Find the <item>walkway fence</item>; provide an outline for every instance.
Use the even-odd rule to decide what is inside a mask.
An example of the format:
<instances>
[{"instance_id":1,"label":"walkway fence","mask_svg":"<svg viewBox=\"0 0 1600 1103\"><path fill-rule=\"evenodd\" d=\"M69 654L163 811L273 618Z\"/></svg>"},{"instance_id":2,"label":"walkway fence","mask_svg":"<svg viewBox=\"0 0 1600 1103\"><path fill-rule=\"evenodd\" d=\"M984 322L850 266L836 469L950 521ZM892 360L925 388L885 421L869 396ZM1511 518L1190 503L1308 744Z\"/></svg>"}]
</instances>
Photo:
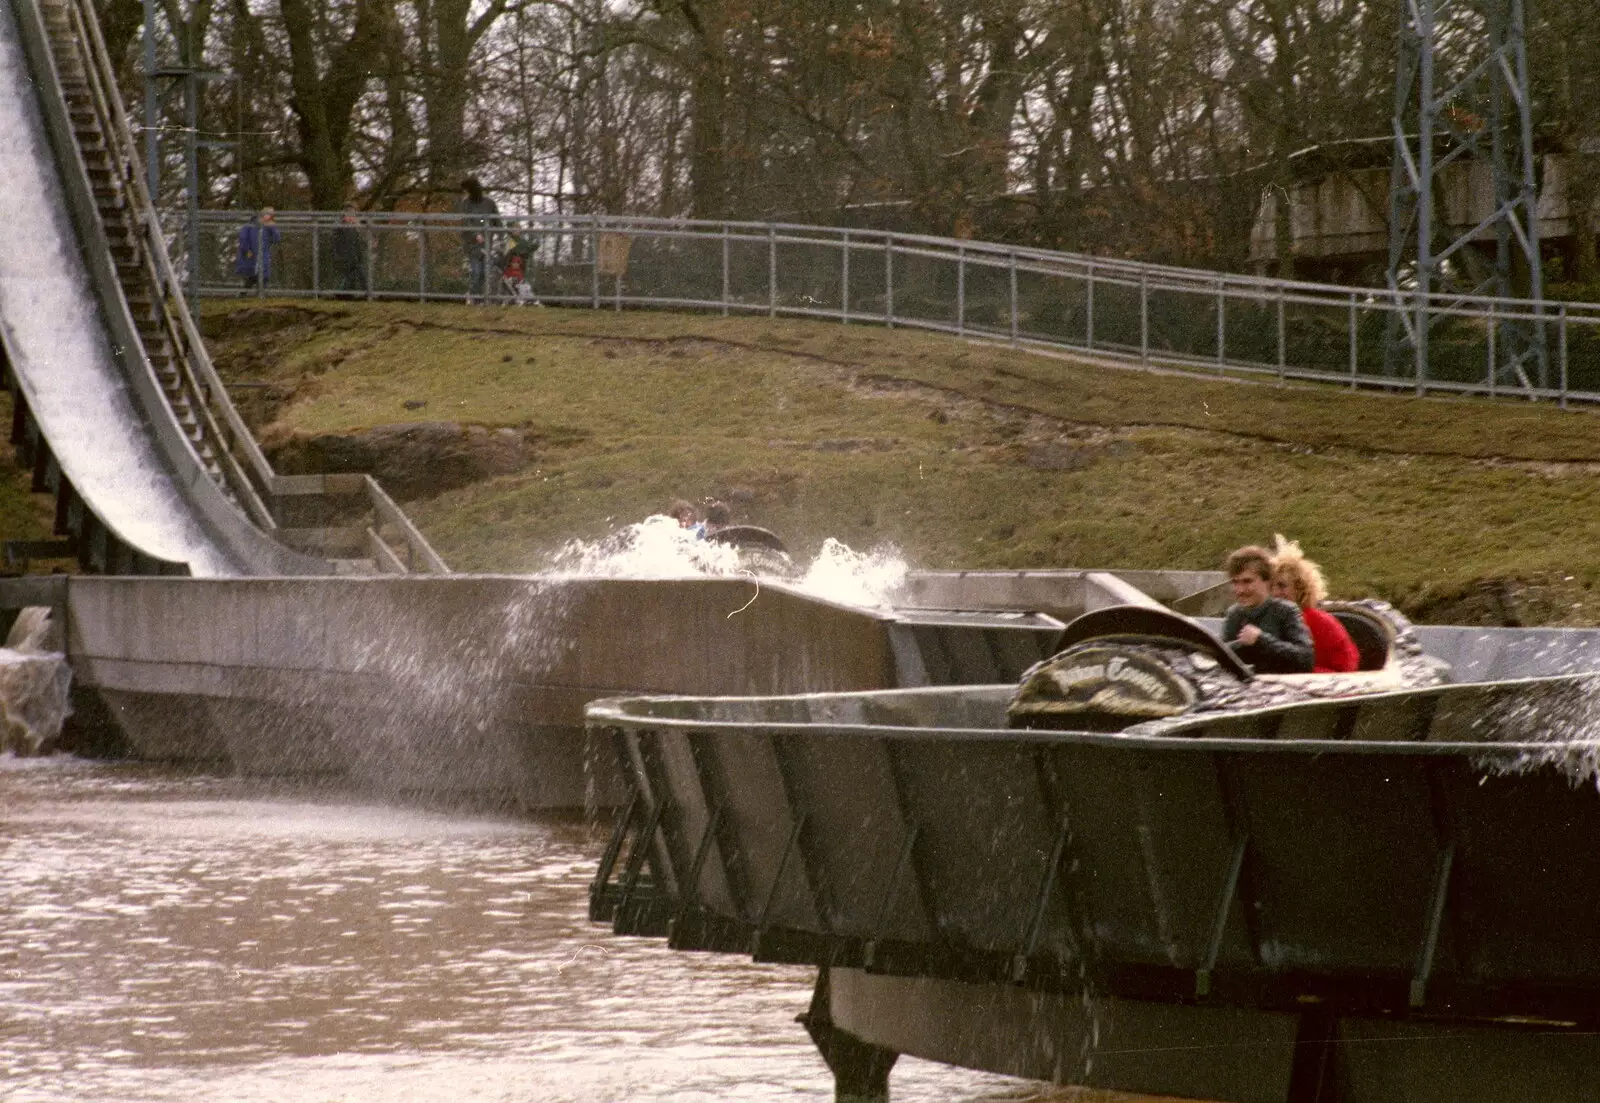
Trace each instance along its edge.
<instances>
[{"instance_id":1,"label":"walkway fence","mask_svg":"<svg viewBox=\"0 0 1600 1103\"><path fill-rule=\"evenodd\" d=\"M708 222L605 216L507 218L486 235L488 277L480 295L469 284L469 235L460 216L363 213L354 225L360 250L333 247L341 212L283 212L269 284L246 291L233 273L234 241L246 216L233 212L201 212L190 279L199 295L458 301L616 309L650 307L906 327L1086 353L1138 363L1385 389L1409 393L1457 392L1589 403L1600 402L1600 305L1478 297L1395 295L1386 289L1290 282L969 241L866 230L760 223ZM1391 328L1423 317L1424 306L1432 327L1428 368L1419 375L1408 354L1389 364L1385 352ZM1504 366L1503 343L1511 326L1544 340L1547 364L1530 375ZM503 279L501 262L516 234L534 246L522 284Z\"/></svg>"}]
</instances>

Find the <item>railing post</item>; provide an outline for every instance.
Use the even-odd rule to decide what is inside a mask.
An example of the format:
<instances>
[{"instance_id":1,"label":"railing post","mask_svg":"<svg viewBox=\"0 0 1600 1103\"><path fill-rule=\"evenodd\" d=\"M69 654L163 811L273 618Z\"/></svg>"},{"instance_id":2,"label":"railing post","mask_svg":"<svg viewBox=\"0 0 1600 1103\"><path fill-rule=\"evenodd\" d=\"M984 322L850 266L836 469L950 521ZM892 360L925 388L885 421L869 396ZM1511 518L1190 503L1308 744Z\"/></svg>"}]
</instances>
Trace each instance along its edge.
<instances>
[{"instance_id":1,"label":"railing post","mask_svg":"<svg viewBox=\"0 0 1600 1103\"><path fill-rule=\"evenodd\" d=\"M428 301L431 297L428 288L428 260L429 232L426 224L418 224L419 252L418 260L419 266L419 292L423 301Z\"/></svg>"},{"instance_id":2,"label":"railing post","mask_svg":"<svg viewBox=\"0 0 1600 1103\"><path fill-rule=\"evenodd\" d=\"M728 225L724 222L721 226L721 295L722 314L725 318L729 315L731 291L730 270L730 242Z\"/></svg>"},{"instance_id":3,"label":"railing post","mask_svg":"<svg viewBox=\"0 0 1600 1103\"><path fill-rule=\"evenodd\" d=\"M768 223L769 257L768 273L769 277L769 317L776 317L777 285L777 261L775 225Z\"/></svg>"},{"instance_id":4,"label":"railing post","mask_svg":"<svg viewBox=\"0 0 1600 1103\"><path fill-rule=\"evenodd\" d=\"M1358 352L1358 327L1357 298L1354 292L1349 295L1348 314L1348 346L1350 379L1350 390L1357 390L1357 382L1359 361Z\"/></svg>"},{"instance_id":5,"label":"railing post","mask_svg":"<svg viewBox=\"0 0 1600 1103\"><path fill-rule=\"evenodd\" d=\"M842 235L841 254L841 324L848 324L850 315L849 305L850 301L850 240L849 231L845 230Z\"/></svg>"},{"instance_id":6,"label":"railing post","mask_svg":"<svg viewBox=\"0 0 1600 1103\"><path fill-rule=\"evenodd\" d=\"M319 233L320 225L314 221L311 228L312 234L312 294L314 299L320 299L320 237Z\"/></svg>"},{"instance_id":7,"label":"railing post","mask_svg":"<svg viewBox=\"0 0 1600 1103\"><path fill-rule=\"evenodd\" d=\"M1495 397L1497 389L1497 334L1494 305L1490 303L1486 337L1487 377L1487 385L1488 393L1491 398Z\"/></svg>"},{"instance_id":8,"label":"railing post","mask_svg":"<svg viewBox=\"0 0 1600 1103\"><path fill-rule=\"evenodd\" d=\"M1568 306L1564 302L1559 305L1558 321L1559 325L1559 364L1560 384L1559 407L1563 409L1567 408L1568 374Z\"/></svg>"},{"instance_id":9,"label":"railing post","mask_svg":"<svg viewBox=\"0 0 1600 1103\"><path fill-rule=\"evenodd\" d=\"M885 320L886 328L894 329L893 292L894 269L893 264L893 234L885 234Z\"/></svg>"},{"instance_id":10,"label":"railing post","mask_svg":"<svg viewBox=\"0 0 1600 1103\"><path fill-rule=\"evenodd\" d=\"M598 310L600 306L599 235L598 216L591 216L590 236L592 268L591 291L591 305L593 310Z\"/></svg>"},{"instance_id":11,"label":"railing post","mask_svg":"<svg viewBox=\"0 0 1600 1103\"><path fill-rule=\"evenodd\" d=\"M1286 366L1286 321L1285 314L1286 308L1284 287L1280 284L1278 288L1277 301L1277 340L1278 382L1281 384L1285 382Z\"/></svg>"},{"instance_id":12,"label":"railing post","mask_svg":"<svg viewBox=\"0 0 1600 1103\"><path fill-rule=\"evenodd\" d=\"M1431 305L1428 292L1419 289L1416 293L1416 327L1414 331L1414 357L1415 393L1419 398L1425 394L1426 371L1429 352L1429 327L1431 323Z\"/></svg>"},{"instance_id":13,"label":"railing post","mask_svg":"<svg viewBox=\"0 0 1600 1103\"><path fill-rule=\"evenodd\" d=\"M1094 348L1094 325L1095 303L1094 264L1092 260L1087 264L1086 285L1086 297L1085 348L1091 352Z\"/></svg>"},{"instance_id":14,"label":"railing post","mask_svg":"<svg viewBox=\"0 0 1600 1103\"><path fill-rule=\"evenodd\" d=\"M370 302L375 298L375 266L376 242L370 220L362 226L362 233L365 246L363 253L365 268L365 282L366 300Z\"/></svg>"},{"instance_id":15,"label":"railing post","mask_svg":"<svg viewBox=\"0 0 1600 1103\"><path fill-rule=\"evenodd\" d=\"M1149 364L1148 273L1141 269L1139 286L1140 292L1140 357L1141 365L1147 368Z\"/></svg>"},{"instance_id":16,"label":"railing post","mask_svg":"<svg viewBox=\"0 0 1600 1103\"><path fill-rule=\"evenodd\" d=\"M956 330L958 335L964 335L965 293L965 250L964 245L958 245L957 256L957 281L956 308L957 312L956 323Z\"/></svg>"},{"instance_id":17,"label":"railing post","mask_svg":"<svg viewBox=\"0 0 1600 1103\"><path fill-rule=\"evenodd\" d=\"M1226 365L1225 345L1226 326L1225 309L1226 299L1223 282L1219 280L1217 284L1216 315L1216 355L1217 369L1220 374Z\"/></svg>"},{"instance_id":18,"label":"railing post","mask_svg":"<svg viewBox=\"0 0 1600 1103\"><path fill-rule=\"evenodd\" d=\"M1019 335L1018 271L1017 266L1018 261L1016 250L1012 249L1009 256L1009 317L1010 335L1013 345L1018 341Z\"/></svg>"}]
</instances>

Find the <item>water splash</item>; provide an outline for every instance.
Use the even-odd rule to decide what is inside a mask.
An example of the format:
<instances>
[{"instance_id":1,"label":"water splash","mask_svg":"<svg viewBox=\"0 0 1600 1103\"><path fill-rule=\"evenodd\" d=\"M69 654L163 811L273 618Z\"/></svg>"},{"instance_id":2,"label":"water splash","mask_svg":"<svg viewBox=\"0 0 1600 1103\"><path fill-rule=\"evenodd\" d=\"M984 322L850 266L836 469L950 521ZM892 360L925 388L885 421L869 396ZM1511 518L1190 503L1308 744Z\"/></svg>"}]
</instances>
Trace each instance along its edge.
<instances>
[{"instance_id":1,"label":"water splash","mask_svg":"<svg viewBox=\"0 0 1600 1103\"><path fill-rule=\"evenodd\" d=\"M862 554L833 538L827 538L809 564L796 564L792 558L762 549L744 549L699 538L665 515L650 517L597 541L570 540L559 548L537 575L544 578L684 579L706 577L755 576L758 580L785 583L811 596L856 607L876 608L890 605L905 581L909 568L900 550L888 545Z\"/></svg>"},{"instance_id":2,"label":"water splash","mask_svg":"<svg viewBox=\"0 0 1600 1103\"><path fill-rule=\"evenodd\" d=\"M832 537L826 540L798 583L798 588L816 597L861 607L881 607L891 604L905 583L909 568L899 549L888 546L860 554Z\"/></svg>"},{"instance_id":3,"label":"water splash","mask_svg":"<svg viewBox=\"0 0 1600 1103\"><path fill-rule=\"evenodd\" d=\"M1600 790L1600 673L1522 682L1486 690L1485 698L1471 726L1474 735L1487 743L1519 744L1515 749L1484 755L1475 765L1486 774L1521 774L1554 768L1574 787L1592 783Z\"/></svg>"},{"instance_id":4,"label":"water splash","mask_svg":"<svg viewBox=\"0 0 1600 1103\"><path fill-rule=\"evenodd\" d=\"M598 541L570 540L553 553L547 565L537 573L542 577L569 577L635 579L676 579L738 575L745 569L737 547L700 539L668 516L656 515L626 527Z\"/></svg>"}]
</instances>

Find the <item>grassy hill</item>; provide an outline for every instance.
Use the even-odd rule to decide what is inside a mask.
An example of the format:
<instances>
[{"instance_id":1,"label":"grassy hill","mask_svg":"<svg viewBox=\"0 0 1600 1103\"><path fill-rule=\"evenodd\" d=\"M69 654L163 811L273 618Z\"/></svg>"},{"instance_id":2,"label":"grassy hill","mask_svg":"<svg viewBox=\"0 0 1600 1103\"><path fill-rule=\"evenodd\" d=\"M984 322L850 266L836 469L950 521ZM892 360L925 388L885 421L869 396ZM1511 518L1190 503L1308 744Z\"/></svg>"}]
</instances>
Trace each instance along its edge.
<instances>
[{"instance_id":1,"label":"grassy hill","mask_svg":"<svg viewBox=\"0 0 1600 1103\"><path fill-rule=\"evenodd\" d=\"M728 499L738 519L775 529L804 557L833 535L859 551L894 544L914 566L987 568L1077 566L1214 568L1229 548L1285 532L1325 565L1336 596L1382 595L1422 619L1588 625L1600 618L1593 547L1600 546L1600 426L1595 414L1517 402L1397 397L1117 367L910 331L759 318L452 305L232 301L207 304L204 326L219 366L271 448L381 425L444 421L511 430L531 451L524 468L406 505L450 564L464 570L530 570L569 537L595 538L683 497Z\"/></svg>"}]
</instances>

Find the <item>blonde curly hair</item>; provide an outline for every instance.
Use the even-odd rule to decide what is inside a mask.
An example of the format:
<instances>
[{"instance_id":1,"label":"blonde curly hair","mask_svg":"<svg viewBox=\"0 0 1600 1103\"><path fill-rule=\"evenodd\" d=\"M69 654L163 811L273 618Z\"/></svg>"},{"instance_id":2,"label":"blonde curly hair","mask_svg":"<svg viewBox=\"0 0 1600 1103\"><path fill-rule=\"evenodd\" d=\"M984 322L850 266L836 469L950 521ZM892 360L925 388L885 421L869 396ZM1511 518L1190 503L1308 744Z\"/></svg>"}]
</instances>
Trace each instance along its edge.
<instances>
[{"instance_id":1,"label":"blonde curly hair","mask_svg":"<svg viewBox=\"0 0 1600 1103\"><path fill-rule=\"evenodd\" d=\"M1327 598L1326 580L1318 564L1306 558L1298 542L1287 540L1280 534L1275 534L1270 581L1284 585L1293 600L1302 608L1318 604Z\"/></svg>"}]
</instances>

